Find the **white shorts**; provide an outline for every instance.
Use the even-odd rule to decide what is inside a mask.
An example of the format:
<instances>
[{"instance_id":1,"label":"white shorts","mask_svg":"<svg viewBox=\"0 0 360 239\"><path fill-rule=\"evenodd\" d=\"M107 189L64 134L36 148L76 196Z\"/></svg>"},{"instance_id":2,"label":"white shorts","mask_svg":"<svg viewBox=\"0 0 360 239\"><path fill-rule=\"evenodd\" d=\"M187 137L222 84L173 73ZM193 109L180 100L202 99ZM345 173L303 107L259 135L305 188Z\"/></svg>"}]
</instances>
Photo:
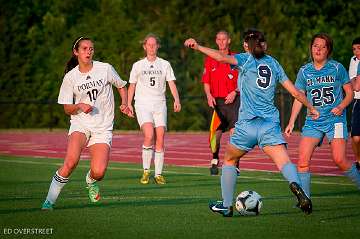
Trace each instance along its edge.
<instances>
[{"instance_id":1,"label":"white shorts","mask_svg":"<svg viewBox=\"0 0 360 239\"><path fill-rule=\"evenodd\" d=\"M94 144L100 143L104 143L108 144L111 149L112 139L112 132L111 130L107 130L102 132L97 132L91 131L78 124L71 124L70 127L68 134L69 135L76 131L79 132L84 133L88 142L87 144L87 148L88 147Z\"/></svg>"},{"instance_id":2,"label":"white shorts","mask_svg":"<svg viewBox=\"0 0 360 239\"><path fill-rule=\"evenodd\" d=\"M149 122L153 124L155 128L157 127L164 126L166 129L167 121L167 110L166 101L161 101L163 102L159 102L151 104L137 104L135 101L135 110L138 122L140 127L145 123Z\"/></svg>"}]
</instances>

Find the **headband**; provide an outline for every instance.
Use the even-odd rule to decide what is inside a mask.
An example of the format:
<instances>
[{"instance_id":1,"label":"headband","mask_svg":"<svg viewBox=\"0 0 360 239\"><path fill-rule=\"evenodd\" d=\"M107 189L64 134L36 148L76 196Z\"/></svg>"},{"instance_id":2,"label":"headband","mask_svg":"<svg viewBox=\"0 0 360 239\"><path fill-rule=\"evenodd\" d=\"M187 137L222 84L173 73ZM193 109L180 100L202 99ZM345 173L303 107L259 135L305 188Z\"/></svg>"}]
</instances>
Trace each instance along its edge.
<instances>
[{"instance_id":1,"label":"headband","mask_svg":"<svg viewBox=\"0 0 360 239\"><path fill-rule=\"evenodd\" d=\"M73 48L74 50L76 46L79 42L80 41L85 37L80 36L82 37L79 37L76 41L73 46Z\"/></svg>"}]
</instances>

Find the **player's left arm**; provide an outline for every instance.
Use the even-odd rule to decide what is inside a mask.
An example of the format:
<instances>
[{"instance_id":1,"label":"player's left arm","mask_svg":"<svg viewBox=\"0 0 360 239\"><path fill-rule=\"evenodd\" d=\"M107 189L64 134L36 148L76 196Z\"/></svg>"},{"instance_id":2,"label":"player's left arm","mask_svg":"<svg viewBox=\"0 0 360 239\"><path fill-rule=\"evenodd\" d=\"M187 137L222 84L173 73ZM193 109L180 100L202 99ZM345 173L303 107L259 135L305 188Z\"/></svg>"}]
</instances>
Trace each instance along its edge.
<instances>
[{"instance_id":1,"label":"player's left arm","mask_svg":"<svg viewBox=\"0 0 360 239\"><path fill-rule=\"evenodd\" d=\"M345 94L345 96L339 105L338 105L331 110L331 112L335 115L340 116L345 108L351 103L354 96L353 90L352 86L350 82L347 83L342 86L344 87L342 87Z\"/></svg>"},{"instance_id":2,"label":"player's left arm","mask_svg":"<svg viewBox=\"0 0 360 239\"><path fill-rule=\"evenodd\" d=\"M174 80L170 80L172 81L168 81L168 84L172 95L174 99L174 112L180 112L181 108L180 100L177 88Z\"/></svg>"},{"instance_id":3,"label":"player's left arm","mask_svg":"<svg viewBox=\"0 0 360 239\"><path fill-rule=\"evenodd\" d=\"M121 103L120 108L119 106L121 112L125 114L128 114L128 110L127 103L128 105L127 101L128 103L127 96L127 90L126 86L124 86L120 88L117 88L117 90L121 98Z\"/></svg>"},{"instance_id":4,"label":"player's left arm","mask_svg":"<svg viewBox=\"0 0 360 239\"><path fill-rule=\"evenodd\" d=\"M352 78L351 80L352 86L354 91L360 91L360 75L356 75L358 76Z\"/></svg>"},{"instance_id":5,"label":"player's left arm","mask_svg":"<svg viewBox=\"0 0 360 239\"><path fill-rule=\"evenodd\" d=\"M316 109L307 99L306 95L295 87L293 83L288 79L282 82L281 83L286 90L296 99L301 103L306 106L309 110L309 114L311 117L311 118L315 120L315 119L319 118L320 114L319 113Z\"/></svg>"}]
</instances>

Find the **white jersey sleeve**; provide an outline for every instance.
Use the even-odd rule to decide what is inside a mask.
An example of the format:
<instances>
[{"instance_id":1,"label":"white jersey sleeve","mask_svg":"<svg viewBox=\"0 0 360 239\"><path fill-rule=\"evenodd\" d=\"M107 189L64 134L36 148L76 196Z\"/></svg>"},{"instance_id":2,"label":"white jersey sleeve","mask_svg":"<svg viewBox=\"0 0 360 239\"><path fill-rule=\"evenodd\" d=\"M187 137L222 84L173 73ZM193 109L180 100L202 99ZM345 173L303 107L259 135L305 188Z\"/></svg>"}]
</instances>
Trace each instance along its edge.
<instances>
[{"instance_id":1,"label":"white jersey sleeve","mask_svg":"<svg viewBox=\"0 0 360 239\"><path fill-rule=\"evenodd\" d=\"M166 81L175 81L176 79L172 68L169 62L165 62L167 63L166 70Z\"/></svg>"},{"instance_id":2,"label":"white jersey sleeve","mask_svg":"<svg viewBox=\"0 0 360 239\"><path fill-rule=\"evenodd\" d=\"M58 104L73 104L74 102L73 83L71 80L70 74L69 73L64 76L63 81L61 85L60 90L58 97Z\"/></svg>"},{"instance_id":3,"label":"white jersey sleeve","mask_svg":"<svg viewBox=\"0 0 360 239\"><path fill-rule=\"evenodd\" d=\"M141 62L137 62L133 64L130 74L129 83L137 83L139 76L140 76L139 72L140 68L139 70L139 63Z\"/></svg>"},{"instance_id":4,"label":"white jersey sleeve","mask_svg":"<svg viewBox=\"0 0 360 239\"><path fill-rule=\"evenodd\" d=\"M117 88L121 88L125 86L127 83L127 82L122 80L116 71L113 67L114 66L109 65L108 70L108 75L107 73L108 79L108 81Z\"/></svg>"},{"instance_id":5,"label":"white jersey sleeve","mask_svg":"<svg viewBox=\"0 0 360 239\"><path fill-rule=\"evenodd\" d=\"M351 79L357 76L357 69L359 62L359 58L358 60L356 56L354 56L350 59L349 70L349 75L350 79Z\"/></svg>"}]
</instances>

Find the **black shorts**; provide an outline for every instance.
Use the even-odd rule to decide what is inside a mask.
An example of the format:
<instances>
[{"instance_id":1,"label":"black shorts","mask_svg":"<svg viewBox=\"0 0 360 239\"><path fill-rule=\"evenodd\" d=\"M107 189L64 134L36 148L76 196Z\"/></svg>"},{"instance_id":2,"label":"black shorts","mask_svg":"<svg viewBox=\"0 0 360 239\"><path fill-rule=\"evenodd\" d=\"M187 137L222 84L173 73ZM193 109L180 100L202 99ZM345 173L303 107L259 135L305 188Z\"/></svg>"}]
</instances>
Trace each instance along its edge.
<instances>
[{"instance_id":1,"label":"black shorts","mask_svg":"<svg viewBox=\"0 0 360 239\"><path fill-rule=\"evenodd\" d=\"M228 131L227 130L235 127L235 123L237 122L240 103L240 98L238 94L232 103L230 104L225 104L225 99L221 98L216 98L216 104L215 109L221 121L221 123L219 127L218 126L218 130L222 130L222 132Z\"/></svg>"},{"instance_id":2,"label":"black shorts","mask_svg":"<svg viewBox=\"0 0 360 239\"><path fill-rule=\"evenodd\" d=\"M354 102L352 110L351 125L351 136L360 136L360 99L355 99Z\"/></svg>"}]
</instances>

